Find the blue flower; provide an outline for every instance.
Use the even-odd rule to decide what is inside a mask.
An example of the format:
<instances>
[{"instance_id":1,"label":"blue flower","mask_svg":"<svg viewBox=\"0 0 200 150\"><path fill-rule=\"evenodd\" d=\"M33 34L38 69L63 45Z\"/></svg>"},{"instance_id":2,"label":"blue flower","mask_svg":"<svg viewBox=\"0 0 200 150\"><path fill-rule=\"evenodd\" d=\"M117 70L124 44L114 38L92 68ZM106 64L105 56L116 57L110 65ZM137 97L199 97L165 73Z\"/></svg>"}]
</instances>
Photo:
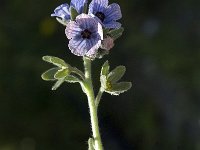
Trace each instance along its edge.
<instances>
[{"instance_id":1,"label":"blue flower","mask_svg":"<svg viewBox=\"0 0 200 150\"><path fill-rule=\"evenodd\" d=\"M68 39L70 39L68 46L72 53L78 56L87 56L91 58L94 58L97 54L98 49L101 45L101 40L103 40L103 32L102 25L93 17L89 15L85 14L80 14L82 15L77 16L75 21L71 21L67 24L65 32Z\"/></svg>"},{"instance_id":2,"label":"blue flower","mask_svg":"<svg viewBox=\"0 0 200 150\"><path fill-rule=\"evenodd\" d=\"M101 22L105 28L120 28L121 26L122 25L118 22L115 21L119 20L122 16L121 11L119 5L115 3L108 5L108 0L92 0L92 1L89 6L89 14L92 14L96 16Z\"/></svg>"},{"instance_id":3,"label":"blue flower","mask_svg":"<svg viewBox=\"0 0 200 150\"><path fill-rule=\"evenodd\" d=\"M71 0L70 6L66 3L59 6L55 9L53 14L50 15L52 16L59 17L65 20L69 20L71 15L70 14L70 8L72 7L76 9L79 14L83 13L85 4L87 4L88 1L86 0Z\"/></svg>"}]
</instances>

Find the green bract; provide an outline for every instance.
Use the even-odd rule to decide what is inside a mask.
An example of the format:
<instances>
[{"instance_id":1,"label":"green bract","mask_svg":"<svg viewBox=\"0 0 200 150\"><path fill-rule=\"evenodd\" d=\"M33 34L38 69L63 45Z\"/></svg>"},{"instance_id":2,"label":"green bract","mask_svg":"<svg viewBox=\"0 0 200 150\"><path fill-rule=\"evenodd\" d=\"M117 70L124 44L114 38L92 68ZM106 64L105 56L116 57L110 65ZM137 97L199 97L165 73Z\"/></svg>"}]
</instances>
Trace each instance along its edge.
<instances>
[{"instance_id":1,"label":"green bract","mask_svg":"<svg viewBox=\"0 0 200 150\"><path fill-rule=\"evenodd\" d=\"M43 80L48 81L52 81L56 80L54 77L54 76L57 72L59 69L57 66L56 68L52 68L43 73L41 77L42 77Z\"/></svg>"},{"instance_id":2,"label":"green bract","mask_svg":"<svg viewBox=\"0 0 200 150\"><path fill-rule=\"evenodd\" d=\"M65 82L65 81L69 83L74 83L79 82L79 83L83 80L83 76L84 76L82 72L78 69L74 67L72 67L63 60L57 57L51 56L45 56L44 55L43 60L56 66L56 67L50 69L43 73L41 77L42 77L43 80L48 81L56 81L56 82L52 88L52 90L56 90L61 84Z\"/></svg>"},{"instance_id":3,"label":"green bract","mask_svg":"<svg viewBox=\"0 0 200 150\"><path fill-rule=\"evenodd\" d=\"M74 21L79 14L75 8L73 7L70 8L71 16L71 20Z\"/></svg>"},{"instance_id":4,"label":"green bract","mask_svg":"<svg viewBox=\"0 0 200 150\"><path fill-rule=\"evenodd\" d=\"M118 95L128 90L132 87L132 83L130 82L118 82L123 76L124 75L126 70L125 66L118 66L110 72L109 71L110 66L109 65L107 60L103 65L101 70L101 74L100 78L101 86L104 90L106 92L112 95Z\"/></svg>"},{"instance_id":5,"label":"green bract","mask_svg":"<svg viewBox=\"0 0 200 150\"><path fill-rule=\"evenodd\" d=\"M51 63L61 68L65 67L63 68L69 68L70 66L70 65L65 63L65 61L57 57L51 56L43 56L42 59L47 62Z\"/></svg>"}]
</instances>

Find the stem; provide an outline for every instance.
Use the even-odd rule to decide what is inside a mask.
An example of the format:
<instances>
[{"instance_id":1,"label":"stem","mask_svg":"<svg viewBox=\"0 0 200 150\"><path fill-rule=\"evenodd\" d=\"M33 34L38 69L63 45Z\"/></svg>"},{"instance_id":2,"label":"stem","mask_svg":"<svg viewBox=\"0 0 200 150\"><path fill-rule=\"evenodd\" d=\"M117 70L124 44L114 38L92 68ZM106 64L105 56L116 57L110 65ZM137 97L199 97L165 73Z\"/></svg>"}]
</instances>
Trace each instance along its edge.
<instances>
[{"instance_id":1,"label":"stem","mask_svg":"<svg viewBox=\"0 0 200 150\"><path fill-rule=\"evenodd\" d=\"M100 102L102 95L104 91L100 86L100 88L98 94L96 98L95 103L95 104L98 109L98 106Z\"/></svg>"},{"instance_id":2,"label":"stem","mask_svg":"<svg viewBox=\"0 0 200 150\"><path fill-rule=\"evenodd\" d=\"M101 137L100 135L98 123L97 108L95 104L95 98L94 94L92 81L91 74L91 60L87 58L84 57L83 59L84 61L85 72L85 76L84 89L88 99L89 111L90 111L91 123L93 135L94 141L94 146L95 150L103 150L102 142L101 141Z\"/></svg>"},{"instance_id":3,"label":"stem","mask_svg":"<svg viewBox=\"0 0 200 150\"><path fill-rule=\"evenodd\" d=\"M74 67L70 69L72 70L72 72L80 76L83 81L85 78L85 77L82 71L81 71L75 67Z\"/></svg>"}]
</instances>

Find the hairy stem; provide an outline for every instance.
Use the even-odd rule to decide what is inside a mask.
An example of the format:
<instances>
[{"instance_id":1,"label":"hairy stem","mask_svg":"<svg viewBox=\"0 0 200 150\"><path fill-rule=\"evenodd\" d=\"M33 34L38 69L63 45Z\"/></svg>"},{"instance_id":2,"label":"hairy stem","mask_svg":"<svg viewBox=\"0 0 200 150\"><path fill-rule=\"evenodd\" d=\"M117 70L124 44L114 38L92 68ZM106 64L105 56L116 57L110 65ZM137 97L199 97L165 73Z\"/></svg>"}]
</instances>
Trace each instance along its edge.
<instances>
[{"instance_id":1,"label":"hairy stem","mask_svg":"<svg viewBox=\"0 0 200 150\"><path fill-rule=\"evenodd\" d=\"M91 60L87 58L84 57L83 59L84 61L85 72L85 76L84 89L88 99L89 111L90 111L91 123L93 135L94 141L94 146L95 150L103 150L102 141L101 143L101 138L99 130L98 119L97 112L97 108L95 104L95 99L93 87L91 75Z\"/></svg>"},{"instance_id":2,"label":"hairy stem","mask_svg":"<svg viewBox=\"0 0 200 150\"><path fill-rule=\"evenodd\" d=\"M98 94L96 98L95 103L96 107L98 108L102 95L104 91L101 86L98 93Z\"/></svg>"}]
</instances>

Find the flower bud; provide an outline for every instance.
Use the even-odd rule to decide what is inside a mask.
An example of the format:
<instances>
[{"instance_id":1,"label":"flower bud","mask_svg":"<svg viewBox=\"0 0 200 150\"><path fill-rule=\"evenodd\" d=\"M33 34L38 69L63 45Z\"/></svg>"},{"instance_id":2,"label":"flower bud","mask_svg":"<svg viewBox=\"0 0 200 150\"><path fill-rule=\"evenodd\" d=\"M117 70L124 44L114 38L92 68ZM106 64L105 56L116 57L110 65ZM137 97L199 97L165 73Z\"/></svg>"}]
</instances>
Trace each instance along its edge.
<instances>
[{"instance_id":1,"label":"flower bud","mask_svg":"<svg viewBox=\"0 0 200 150\"><path fill-rule=\"evenodd\" d=\"M109 50L114 47L114 42L113 38L112 38L109 36L108 36L104 39L103 39L102 43L101 48L105 50Z\"/></svg>"}]
</instances>

